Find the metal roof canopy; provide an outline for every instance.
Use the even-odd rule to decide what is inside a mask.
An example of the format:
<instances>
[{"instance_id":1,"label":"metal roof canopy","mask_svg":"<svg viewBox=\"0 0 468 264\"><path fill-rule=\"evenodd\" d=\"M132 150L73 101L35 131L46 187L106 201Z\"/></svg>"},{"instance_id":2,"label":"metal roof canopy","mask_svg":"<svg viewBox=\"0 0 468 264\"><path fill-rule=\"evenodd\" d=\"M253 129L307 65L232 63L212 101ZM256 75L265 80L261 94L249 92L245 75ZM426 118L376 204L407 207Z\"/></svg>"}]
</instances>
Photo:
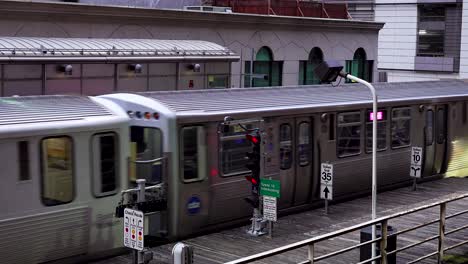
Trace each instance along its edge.
<instances>
[{"instance_id":1,"label":"metal roof canopy","mask_svg":"<svg viewBox=\"0 0 468 264\"><path fill-rule=\"evenodd\" d=\"M174 111L179 118L193 120L198 117L207 120L214 120L224 115L253 115L264 114L271 115L288 113L295 114L310 112L310 110L323 111L337 110L341 107L350 106L371 105L372 101L370 92L362 84L344 84L336 87L329 85L320 85L281 87L255 88L245 88L210 90L158 92L143 92L138 94L154 99ZM468 97L468 83L460 80L449 80L447 81L431 81L396 83L373 83L376 88L380 106L396 102L401 104L430 102L435 101L446 101L458 97Z\"/></svg>"},{"instance_id":2,"label":"metal roof canopy","mask_svg":"<svg viewBox=\"0 0 468 264\"><path fill-rule=\"evenodd\" d=\"M60 121L79 120L89 117L110 116L115 115L102 106L87 97L75 96L68 96L60 95L58 96L31 96L9 97L0 97L0 126L5 125L10 125L34 123Z\"/></svg>"},{"instance_id":3,"label":"metal roof canopy","mask_svg":"<svg viewBox=\"0 0 468 264\"><path fill-rule=\"evenodd\" d=\"M44 61L88 61L99 62L128 61L132 60L145 61L174 61L195 60L206 61L211 60L238 61L240 57L227 48L211 42L196 40L166 40L144 39L102 39L80 38L46 38L24 37L0 37L0 62Z\"/></svg>"}]
</instances>

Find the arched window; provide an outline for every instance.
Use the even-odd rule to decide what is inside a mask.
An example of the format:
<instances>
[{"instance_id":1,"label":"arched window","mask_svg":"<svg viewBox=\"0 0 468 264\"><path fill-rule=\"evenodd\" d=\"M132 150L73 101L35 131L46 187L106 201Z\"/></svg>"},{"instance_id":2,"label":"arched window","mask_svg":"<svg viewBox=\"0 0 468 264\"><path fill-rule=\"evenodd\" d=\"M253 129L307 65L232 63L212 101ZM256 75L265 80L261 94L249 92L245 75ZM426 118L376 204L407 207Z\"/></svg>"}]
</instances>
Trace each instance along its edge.
<instances>
[{"instance_id":1,"label":"arched window","mask_svg":"<svg viewBox=\"0 0 468 264\"><path fill-rule=\"evenodd\" d=\"M353 58L353 60L350 60L346 61L346 71L352 75L356 76L369 82L373 81L372 80L372 76L373 62L372 60L367 60L367 56L365 50L362 48L358 48L355 52ZM348 79L347 82L349 82Z\"/></svg>"},{"instance_id":2,"label":"arched window","mask_svg":"<svg viewBox=\"0 0 468 264\"><path fill-rule=\"evenodd\" d=\"M245 73L244 86L247 87L253 86L253 87L276 86L281 86L282 82L282 61L274 61L272 52L270 48L264 46L257 51L253 67L253 74L251 77L251 62L246 60L245 65Z\"/></svg>"},{"instance_id":3,"label":"arched window","mask_svg":"<svg viewBox=\"0 0 468 264\"><path fill-rule=\"evenodd\" d=\"M320 83L320 79L319 78L315 76L314 69L324 60L323 55L323 53L321 49L317 47L314 47L309 54L309 57L307 61L300 61L299 80L299 84L301 85L305 85L318 84Z\"/></svg>"}]
</instances>

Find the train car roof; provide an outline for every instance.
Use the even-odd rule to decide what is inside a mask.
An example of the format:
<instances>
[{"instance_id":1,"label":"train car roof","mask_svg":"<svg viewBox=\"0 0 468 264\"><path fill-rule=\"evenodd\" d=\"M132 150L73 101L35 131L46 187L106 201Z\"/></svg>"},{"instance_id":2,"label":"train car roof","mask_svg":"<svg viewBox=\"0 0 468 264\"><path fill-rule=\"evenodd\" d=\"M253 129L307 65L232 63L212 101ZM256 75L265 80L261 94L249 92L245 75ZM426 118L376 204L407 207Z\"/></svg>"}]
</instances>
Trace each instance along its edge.
<instances>
[{"instance_id":1,"label":"train car roof","mask_svg":"<svg viewBox=\"0 0 468 264\"><path fill-rule=\"evenodd\" d=\"M65 134L83 131L94 131L100 129L111 129L126 123L129 118L121 116L121 113L113 112L91 98L82 96L60 95L52 96L31 96L9 97L0 97L0 138L21 137L35 135L51 135L57 133Z\"/></svg>"},{"instance_id":2,"label":"train car roof","mask_svg":"<svg viewBox=\"0 0 468 264\"><path fill-rule=\"evenodd\" d=\"M369 89L360 84L354 83L352 84L343 84L338 86L326 85L293 86L283 87L251 88L219 89L184 91L171 91L143 92L138 94L151 98L162 104L175 113L178 118L184 119L203 120L215 119L227 115L237 115L247 117L262 115L279 115L288 113L295 114L310 112L310 110L322 111L339 110L351 106L369 105L373 102ZM468 100L468 83L461 80L445 80L440 81L403 82L399 83L374 83L377 93L380 105L420 103L448 101L465 96Z\"/></svg>"}]
</instances>

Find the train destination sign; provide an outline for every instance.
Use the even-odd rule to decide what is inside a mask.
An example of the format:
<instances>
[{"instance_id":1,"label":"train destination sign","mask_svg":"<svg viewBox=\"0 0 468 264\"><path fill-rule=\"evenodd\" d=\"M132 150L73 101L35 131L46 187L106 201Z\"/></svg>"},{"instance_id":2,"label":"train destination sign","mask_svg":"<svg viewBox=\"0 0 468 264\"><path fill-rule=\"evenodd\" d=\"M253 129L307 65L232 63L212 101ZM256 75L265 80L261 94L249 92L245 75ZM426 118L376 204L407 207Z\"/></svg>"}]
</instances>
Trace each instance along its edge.
<instances>
[{"instance_id":1,"label":"train destination sign","mask_svg":"<svg viewBox=\"0 0 468 264\"><path fill-rule=\"evenodd\" d=\"M322 163L321 166L321 170L320 177L321 181L320 190L320 195L321 199L330 200L334 199L333 198L333 165L328 163Z\"/></svg>"},{"instance_id":2,"label":"train destination sign","mask_svg":"<svg viewBox=\"0 0 468 264\"><path fill-rule=\"evenodd\" d=\"M144 246L144 240L143 236L144 228L144 216L143 212L127 208L125 208L124 213L124 246L127 247L138 250L143 250Z\"/></svg>"},{"instance_id":3,"label":"train destination sign","mask_svg":"<svg viewBox=\"0 0 468 264\"><path fill-rule=\"evenodd\" d=\"M262 178L260 181L260 195L265 196L280 198L280 181L277 180L265 179Z\"/></svg>"},{"instance_id":4,"label":"train destination sign","mask_svg":"<svg viewBox=\"0 0 468 264\"><path fill-rule=\"evenodd\" d=\"M412 147L411 157L410 176L416 178L420 178L421 176L422 167L423 151L421 147Z\"/></svg>"}]
</instances>

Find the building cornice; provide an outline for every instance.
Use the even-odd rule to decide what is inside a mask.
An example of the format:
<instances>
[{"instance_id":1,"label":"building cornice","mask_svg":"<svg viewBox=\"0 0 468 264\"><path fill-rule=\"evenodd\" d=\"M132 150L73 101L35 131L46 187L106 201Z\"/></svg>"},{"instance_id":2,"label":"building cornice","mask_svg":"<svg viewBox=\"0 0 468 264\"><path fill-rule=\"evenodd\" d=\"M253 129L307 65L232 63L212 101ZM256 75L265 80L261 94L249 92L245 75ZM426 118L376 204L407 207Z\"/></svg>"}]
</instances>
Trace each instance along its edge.
<instances>
[{"instance_id":1,"label":"building cornice","mask_svg":"<svg viewBox=\"0 0 468 264\"><path fill-rule=\"evenodd\" d=\"M304 17L275 16L251 14L231 13L224 13L162 9L143 8L87 4L77 3L25 1L19 0L2 0L0 6L0 15L3 17L18 18L29 17L27 18L42 17L50 19L55 17L69 21L76 19L84 20L82 19L109 21L126 21L134 23L154 23L162 21L169 22L212 23L215 25L236 25L243 24L275 26L330 29L334 30L341 29L377 31L383 27L385 23L351 20Z\"/></svg>"}]
</instances>

